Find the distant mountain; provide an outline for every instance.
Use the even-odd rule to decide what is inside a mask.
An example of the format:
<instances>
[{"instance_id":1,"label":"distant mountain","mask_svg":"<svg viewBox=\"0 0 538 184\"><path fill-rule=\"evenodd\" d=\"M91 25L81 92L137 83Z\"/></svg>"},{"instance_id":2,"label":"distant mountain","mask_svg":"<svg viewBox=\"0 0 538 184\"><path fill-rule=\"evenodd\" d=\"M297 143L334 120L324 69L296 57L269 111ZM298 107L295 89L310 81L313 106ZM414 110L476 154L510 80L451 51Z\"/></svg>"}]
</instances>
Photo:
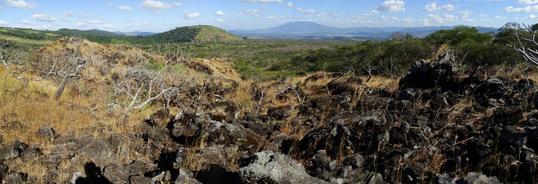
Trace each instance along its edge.
<instances>
[{"instance_id":1,"label":"distant mountain","mask_svg":"<svg viewBox=\"0 0 538 184\"><path fill-rule=\"evenodd\" d=\"M330 33L346 31L345 29L332 27L319 24L312 22L290 22L276 27L253 31L256 33L260 33L281 34L307 34L326 33Z\"/></svg>"},{"instance_id":2,"label":"distant mountain","mask_svg":"<svg viewBox=\"0 0 538 184\"><path fill-rule=\"evenodd\" d=\"M90 30L83 30L73 29L69 29L63 28L65 29L60 29L56 31L54 31L55 33L68 36L76 36L87 37L85 36L94 37L117 37L124 36L124 35L112 32L105 31L101 30L94 29Z\"/></svg>"},{"instance_id":3,"label":"distant mountain","mask_svg":"<svg viewBox=\"0 0 538 184\"><path fill-rule=\"evenodd\" d=\"M120 34L126 36L142 37L146 36L150 36L155 34L157 33L149 32L144 32L137 31L133 32L116 32L114 33Z\"/></svg>"},{"instance_id":4,"label":"distant mountain","mask_svg":"<svg viewBox=\"0 0 538 184\"><path fill-rule=\"evenodd\" d=\"M440 30L455 28L452 26L426 27L367 27L345 28L334 27L318 24L319 23L301 21L303 22L291 22L278 26L266 29L250 30L241 30L233 31L234 34L251 38L286 39L356 39L362 40L367 39L388 39L393 33L398 32L405 34L410 34L416 37L423 37ZM477 28L482 32L496 32L497 28L479 27Z\"/></svg>"},{"instance_id":5,"label":"distant mountain","mask_svg":"<svg viewBox=\"0 0 538 184\"><path fill-rule=\"evenodd\" d=\"M229 33L222 29L213 26L205 25L201 25L197 26L190 26L182 27L162 33L156 34L150 36L144 37L156 42L163 43L171 43L194 42L223 42L230 41L241 40L242 38Z\"/></svg>"}]
</instances>

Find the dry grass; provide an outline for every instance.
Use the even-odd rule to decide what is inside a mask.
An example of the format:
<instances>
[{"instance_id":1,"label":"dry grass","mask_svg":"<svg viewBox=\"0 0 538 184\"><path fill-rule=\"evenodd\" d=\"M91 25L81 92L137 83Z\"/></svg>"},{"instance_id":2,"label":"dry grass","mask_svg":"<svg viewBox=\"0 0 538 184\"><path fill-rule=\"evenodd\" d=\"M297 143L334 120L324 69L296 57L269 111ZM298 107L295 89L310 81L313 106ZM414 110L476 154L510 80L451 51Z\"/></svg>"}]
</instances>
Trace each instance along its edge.
<instances>
[{"instance_id":1,"label":"dry grass","mask_svg":"<svg viewBox=\"0 0 538 184\"><path fill-rule=\"evenodd\" d=\"M367 78L369 77L360 77L362 78L364 82L363 84L368 87L371 88L384 89L391 90L395 90L398 88L399 78L392 78L380 76L372 76L368 81Z\"/></svg>"},{"instance_id":2,"label":"dry grass","mask_svg":"<svg viewBox=\"0 0 538 184\"><path fill-rule=\"evenodd\" d=\"M23 74L16 76L12 73L7 71L4 67L0 67L0 123L0 128L2 139L7 143L17 140L30 144L37 144L46 151L49 146L50 140L45 139L37 135L37 129L44 127L49 126L55 129L59 133L63 135L91 135L102 136L102 129L112 132L120 132L127 131L129 126L119 128L114 126L118 119L117 115L108 112L106 105L107 96L106 98L103 90L96 90L91 96L81 95L77 89L69 88L59 102L51 98L56 90L56 83L45 80L34 80L34 77L27 74ZM149 108L132 115L131 122L139 122L155 109Z\"/></svg>"}]
</instances>

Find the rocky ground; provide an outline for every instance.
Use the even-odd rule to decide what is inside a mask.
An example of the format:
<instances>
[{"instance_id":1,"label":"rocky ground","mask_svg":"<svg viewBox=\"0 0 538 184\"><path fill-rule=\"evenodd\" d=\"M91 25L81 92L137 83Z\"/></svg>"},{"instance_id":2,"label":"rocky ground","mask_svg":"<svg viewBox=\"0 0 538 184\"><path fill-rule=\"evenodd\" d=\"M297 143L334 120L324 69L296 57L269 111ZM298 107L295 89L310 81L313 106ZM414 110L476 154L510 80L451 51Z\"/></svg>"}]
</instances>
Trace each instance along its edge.
<instances>
[{"instance_id":1,"label":"rocky ground","mask_svg":"<svg viewBox=\"0 0 538 184\"><path fill-rule=\"evenodd\" d=\"M76 136L56 131L53 127L40 127L36 134L49 141L51 146L46 148L19 141L7 142L0 139L0 181L7 183L253 183L537 183L538 117L538 88L532 80L495 76L456 67L452 55L446 54L433 62L420 61L414 64L396 86L372 87L365 84L371 81L353 75L317 73L295 80L272 81L256 83L242 88L240 84L224 85L216 80L190 84L173 98L171 105L180 111L160 109L132 129L111 134ZM240 104L239 97L230 94L238 91L252 99L253 105L246 108ZM47 173L39 177L29 171Z\"/></svg>"}]
</instances>

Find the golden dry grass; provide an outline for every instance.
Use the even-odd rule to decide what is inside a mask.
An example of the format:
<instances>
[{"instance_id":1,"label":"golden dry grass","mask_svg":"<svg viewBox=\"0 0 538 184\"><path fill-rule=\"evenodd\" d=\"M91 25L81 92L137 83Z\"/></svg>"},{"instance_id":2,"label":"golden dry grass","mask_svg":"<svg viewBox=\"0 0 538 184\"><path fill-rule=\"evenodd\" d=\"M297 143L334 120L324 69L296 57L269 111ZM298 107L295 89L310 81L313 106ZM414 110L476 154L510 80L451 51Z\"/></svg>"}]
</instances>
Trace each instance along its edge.
<instances>
[{"instance_id":1,"label":"golden dry grass","mask_svg":"<svg viewBox=\"0 0 538 184\"><path fill-rule=\"evenodd\" d=\"M112 132L119 132L128 131L128 128L147 116L156 109L151 108L151 107L136 113L131 116L129 125L125 126L117 127L115 123L119 121L118 115L108 112L106 105L106 91L96 88L92 95L88 96L80 94L77 89L68 88L61 100L57 101L52 98L56 89L57 84L47 80L35 80L35 77L28 74L22 74L17 76L0 66L0 130L2 138L6 144L15 140L20 140L29 144L37 144L46 151L49 145L49 140L42 138L37 135L37 130L43 127L50 126L63 135L89 135L102 136L100 131L91 131L103 128Z\"/></svg>"},{"instance_id":2,"label":"golden dry grass","mask_svg":"<svg viewBox=\"0 0 538 184\"><path fill-rule=\"evenodd\" d=\"M384 89L391 90L395 90L398 88L399 78L394 78L379 76L373 76L368 80L366 79L369 77L361 77L361 80L362 78L364 82L363 83L364 85L370 88Z\"/></svg>"}]
</instances>

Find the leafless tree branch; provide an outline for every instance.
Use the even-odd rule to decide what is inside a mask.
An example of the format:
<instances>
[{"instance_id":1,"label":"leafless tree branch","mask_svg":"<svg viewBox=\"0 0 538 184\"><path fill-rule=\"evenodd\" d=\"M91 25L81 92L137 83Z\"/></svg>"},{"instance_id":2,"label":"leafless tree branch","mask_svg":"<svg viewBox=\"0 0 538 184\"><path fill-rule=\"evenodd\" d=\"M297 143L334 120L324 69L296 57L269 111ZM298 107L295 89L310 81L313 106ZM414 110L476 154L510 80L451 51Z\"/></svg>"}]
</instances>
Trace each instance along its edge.
<instances>
[{"instance_id":1,"label":"leafless tree branch","mask_svg":"<svg viewBox=\"0 0 538 184\"><path fill-rule=\"evenodd\" d=\"M511 47L516 51L528 62L535 65L538 65L538 43L536 40L536 32L532 31L532 30L529 26L525 25L520 25L510 28L515 39L515 43L507 45Z\"/></svg>"}]
</instances>

